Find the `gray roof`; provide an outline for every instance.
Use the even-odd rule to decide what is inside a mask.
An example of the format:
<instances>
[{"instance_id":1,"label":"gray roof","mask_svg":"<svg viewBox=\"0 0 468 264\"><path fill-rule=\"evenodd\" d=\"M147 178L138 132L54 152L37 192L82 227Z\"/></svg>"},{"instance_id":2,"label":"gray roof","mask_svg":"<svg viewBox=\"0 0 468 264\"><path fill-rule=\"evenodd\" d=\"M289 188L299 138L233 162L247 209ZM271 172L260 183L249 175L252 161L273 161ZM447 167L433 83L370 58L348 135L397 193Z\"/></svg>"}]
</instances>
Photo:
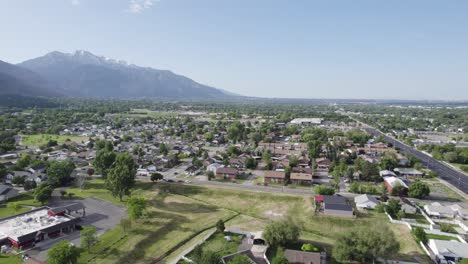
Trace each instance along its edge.
<instances>
[{"instance_id":1,"label":"gray roof","mask_svg":"<svg viewBox=\"0 0 468 264\"><path fill-rule=\"evenodd\" d=\"M368 194L364 194L355 197L354 200L356 204L360 204L370 202L376 203L377 204L379 202L375 197L367 195Z\"/></svg>"}]
</instances>

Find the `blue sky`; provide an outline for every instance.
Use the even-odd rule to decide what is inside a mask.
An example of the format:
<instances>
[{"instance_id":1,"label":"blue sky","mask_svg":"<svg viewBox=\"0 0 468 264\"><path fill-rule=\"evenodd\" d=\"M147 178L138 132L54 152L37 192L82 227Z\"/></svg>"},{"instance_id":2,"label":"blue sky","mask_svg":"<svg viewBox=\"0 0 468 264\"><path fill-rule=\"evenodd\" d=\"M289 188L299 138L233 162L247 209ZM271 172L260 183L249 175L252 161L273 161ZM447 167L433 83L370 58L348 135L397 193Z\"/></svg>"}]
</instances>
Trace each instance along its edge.
<instances>
[{"instance_id":1,"label":"blue sky","mask_svg":"<svg viewBox=\"0 0 468 264\"><path fill-rule=\"evenodd\" d=\"M15 63L56 50L67 52L83 49L101 55L159 69L167 69L205 84L249 96L308 98L382 98L415 99L468 99L468 1L434 0L291 0L287 1L263 0L71 0L6 0L0 2L0 60Z\"/></svg>"}]
</instances>

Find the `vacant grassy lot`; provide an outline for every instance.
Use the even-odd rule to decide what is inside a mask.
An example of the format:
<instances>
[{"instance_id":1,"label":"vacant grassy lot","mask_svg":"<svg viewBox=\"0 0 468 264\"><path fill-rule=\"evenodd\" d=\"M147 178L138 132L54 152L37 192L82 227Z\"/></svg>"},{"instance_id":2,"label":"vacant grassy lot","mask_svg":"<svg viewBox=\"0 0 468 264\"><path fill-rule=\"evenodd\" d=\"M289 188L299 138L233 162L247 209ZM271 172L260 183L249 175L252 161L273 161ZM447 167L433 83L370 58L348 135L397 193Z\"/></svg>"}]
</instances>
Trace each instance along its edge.
<instances>
[{"instance_id":1,"label":"vacant grassy lot","mask_svg":"<svg viewBox=\"0 0 468 264\"><path fill-rule=\"evenodd\" d=\"M50 140L56 140L58 144L62 144L67 141L69 140L75 142L80 143L84 142L88 140L88 137L74 136L62 135L40 134L36 134L34 135L21 135L22 138L21 143L22 145L31 146L36 146L38 147L45 144Z\"/></svg>"},{"instance_id":2,"label":"vacant grassy lot","mask_svg":"<svg viewBox=\"0 0 468 264\"><path fill-rule=\"evenodd\" d=\"M232 229L250 231L260 231L271 220L288 217L302 226L302 232L301 237L315 242L329 251L340 235L356 225L385 225L392 229L402 245L402 250L399 259L414 260L414 256L425 258L409 232L404 226L390 225L384 215L373 213L364 215L356 219L346 219L314 215L310 197L281 194L276 194L229 189L178 184L139 182L132 195L145 197L148 202L149 216L133 224L132 230L125 234L119 226L100 237L100 243L89 252L84 252L80 259L80 263L145 263L159 260L187 241L213 227L219 219L228 220L225 225L227 229ZM104 189L104 182L100 180L95 180L88 183L84 190L70 189L77 197L95 197L121 204L126 204L113 197ZM217 242L222 241L218 238Z\"/></svg>"},{"instance_id":3,"label":"vacant grassy lot","mask_svg":"<svg viewBox=\"0 0 468 264\"><path fill-rule=\"evenodd\" d=\"M80 258L80 263L146 263L160 258L167 252L193 236L213 226L220 219L226 220L236 215L237 213L210 205L179 195L165 192L164 187L149 183L139 183L135 191L132 195L145 197L148 202L148 217L132 223L132 230L125 234L119 226L100 237L101 242L89 252L84 252ZM91 181L84 190L75 189L70 191L74 192L77 197L95 197L114 202L124 204L108 194L103 188L103 181Z\"/></svg>"},{"instance_id":4,"label":"vacant grassy lot","mask_svg":"<svg viewBox=\"0 0 468 264\"><path fill-rule=\"evenodd\" d=\"M435 200L443 200L447 201L452 202L462 201L464 199L461 196L442 183L438 182L426 182L430 187L431 192L429 198Z\"/></svg>"},{"instance_id":5,"label":"vacant grassy lot","mask_svg":"<svg viewBox=\"0 0 468 264\"><path fill-rule=\"evenodd\" d=\"M35 201L33 195L29 192L27 193L23 193L18 196L14 198L9 200L7 204L5 204L3 205L5 206L0 207L0 218L6 217L11 215L20 213L25 212L31 209L30 206L36 206L34 207L41 206L40 202ZM21 208L18 212L13 211L12 209L7 206L8 203L12 203L10 202L16 202L23 206Z\"/></svg>"}]
</instances>

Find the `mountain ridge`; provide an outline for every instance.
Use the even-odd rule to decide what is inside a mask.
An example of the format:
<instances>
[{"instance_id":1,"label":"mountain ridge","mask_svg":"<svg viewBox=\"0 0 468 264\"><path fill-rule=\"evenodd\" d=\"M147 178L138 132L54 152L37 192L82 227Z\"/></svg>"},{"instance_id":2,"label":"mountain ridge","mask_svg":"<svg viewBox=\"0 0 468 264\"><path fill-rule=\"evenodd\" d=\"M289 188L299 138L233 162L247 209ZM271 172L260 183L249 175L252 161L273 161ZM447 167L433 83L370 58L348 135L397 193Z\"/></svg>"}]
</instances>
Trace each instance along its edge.
<instances>
[{"instance_id":1,"label":"mountain ridge","mask_svg":"<svg viewBox=\"0 0 468 264\"><path fill-rule=\"evenodd\" d=\"M157 98L180 99L223 99L238 96L227 91L198 83L191 79L168 70L160 70L148 67L142 67L122 61L95 55L88 51L78 50L74 53L65 53L57 51L50 52L43 56L22 62L17 65L37 73L64 90L67 95L79 97L114 98Z\"/></svg>"}]
</instances>

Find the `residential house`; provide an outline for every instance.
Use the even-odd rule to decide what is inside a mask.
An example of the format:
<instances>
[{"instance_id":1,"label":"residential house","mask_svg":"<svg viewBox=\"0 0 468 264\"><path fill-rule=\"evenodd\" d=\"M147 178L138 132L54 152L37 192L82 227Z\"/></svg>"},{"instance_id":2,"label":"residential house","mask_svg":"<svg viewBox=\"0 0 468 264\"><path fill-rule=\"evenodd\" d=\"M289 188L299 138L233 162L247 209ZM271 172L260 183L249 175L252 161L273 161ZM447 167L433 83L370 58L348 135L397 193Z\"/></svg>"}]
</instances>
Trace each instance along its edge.
<instances>
[{"instance_id":1,"label":"residential house","mask_svg":"<svg viewBox=\"0 0 468 264\"><path fill-rule=\"evenodd\" d=\"M398 176L392 171L388 170L381 170L379 173L380 176L383 177L394 177Z\"/></svg>"},{"instance_id":2,"label":"residential house","mask_svg":"<svg viewBox=\"0 0 468 264\"><path fill-rule=\"evenodd\" d=\"M235 180L238 175L238 171L236 168L226 167L221 167L216 170L216 175L215 173L216 178L224 179L228 179Z\"/></svg>"},{"instance_id":3,"label":"residential house","mask_svg":"<svg viewBox=\"0 0 468 264\"><path fill-rule=\"evenodd\" d=\"M468 210L464 208L457 204L449 205L442 205L438 202L434 202L433 204L427 205L424 206L424 209L429 216L440 218L453 218L458 217L463 219L467 219L468 217Z\"/></svg>"},{"instance_id":4,"label":"residential house","mask_svg":"<svg viewBox=\"0 0 468 264\"><path fill-rule=\"evenodd\" d=\"M386 176L388 177L383 177L384 181L384 182L389 193L391 194L393 190L396 186L402 186L402 189L398 195L402 196L406 196L408 192L408 186L400 179L396 177L392 176Z\"/></svg>"},{"instance_id":5,"label":"residential house","mask_svg":"<svg viewBox=\"0 0 468 264\"><path fill-rule=\"evenodd\" d=\"M321 253L317 252L308 252L296 250L287 249L283 252L286 259L287 259L289 264L325 264L326 262L326 254L325 252Z\"/></svg>"},{"instance_id":6,"label":"residential house","mask_svg":"<svg viewBox=\"0 0 468 264\"><path fill-rule=\"evenodd\" d=\"M355 204L358 209L375 209L375 208L379 202L375 197L367 195L368 194L364 194L362 195L356 196L354 199Z\"/></svg>"},{"instance_id":7,"label":"residential house","mask_svg":"<svg viewBox=\"0 0 468 264\"><path fill-rule=\"evenodd\" d=\"M411 168L396 168L393 170L399 174L399 176L407 178L409 177L412 178L420 178L424 175L421 171Z\"/></svg>"},{"instance_id":8,"label":"residential house","mask_svg":"<svg viewBox=\"0 0 468 264\"><path fill-rule=\"evenodd\" d=\"M320 205L320 211L323 210L324 214L329 215L345 217L354 217L353 209L346 199L344 197L336 195L320 195L314 197L315 203Z\"/></svg>"},{"instance_id":9,"label":"residential house","mask_svg":"<svg viewBox=\"0 0 468 264\"><path fill-rule=\"evenodd\" d=\"M0 187L0 202L4 202L9 200L10 199L15 197L18 196L19 192L19 191L9 186L1 184Z\"/></svg>"},{"instance_id":10,"label":"residential house","mask_svg":"<svg viewBox=\"0 0 468 264\"><path fill-rule=\"evenodd\" d=\"M206 168L207 173L208 172L210 171L214 173L215 175L217 170L217 169L222 167L224 166L218 163L211 163L213 164L209 164Z\"/></svg>"},{"instance_id":11,"label":"residential house","mask_svg":"<svg viewBox=\"0 0 468 264\"><path fill-rule=\"evenodd\" d=\"M290 175L290 182L294 184L305 185L311 185L312 183L312 174L304 173L298 173L292 172Z\"/></svg>"},{"instance_id":12,"label":"residential house","mask_svg":"<svg viewBox=\"0 0 468 264\"><path fill-rule=\"evenodd\" d=\"M266 184L273 183L277 183L284 184L285 180L285 172L283 171L273 171L269 170L271 171L265 171L264 174L264 183L268 183Z\"/></svg>"},{"instance_id":13,"label":"residential house","mask_svg":"<svg viewBox=\"0 0 468 264\"><path fill-rule=\"evenodd\" d=\"M317 158L315 162L317 166L317 169L322 170L328 170L331 163L331 161L327 158Z\"/></svg>"},{"instance_id":14,"label":"residential house","mask_svg":"<svg viewBox=\"0 0 468 264\"><path fill-rule=\"evenodd\" d=\"M451 261L456 262L460 261L464 259L468 259L468 244L453 240L448 241L446 240L441 240L429 239L428 245L432 252L435 254L437 258L441 259L445 259L447 261Z\"/></svg>"}]
</instances>

